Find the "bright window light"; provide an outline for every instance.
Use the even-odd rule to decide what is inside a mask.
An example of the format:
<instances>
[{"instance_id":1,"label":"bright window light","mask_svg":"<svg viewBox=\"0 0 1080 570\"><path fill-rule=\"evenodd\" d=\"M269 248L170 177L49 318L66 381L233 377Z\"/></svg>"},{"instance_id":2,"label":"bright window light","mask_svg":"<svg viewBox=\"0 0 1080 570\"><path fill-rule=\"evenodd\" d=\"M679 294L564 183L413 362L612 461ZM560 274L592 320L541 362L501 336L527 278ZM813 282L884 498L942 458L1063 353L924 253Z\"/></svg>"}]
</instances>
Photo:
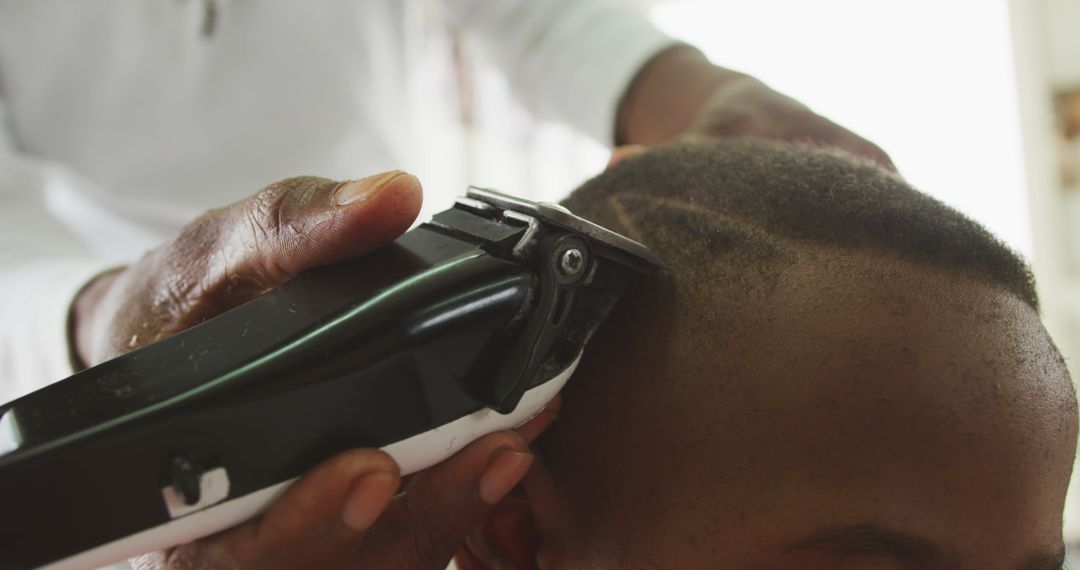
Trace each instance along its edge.
<instances>
[{"instance_id":1,"label":"bright window light","mask_svg":"<svg viewBox=\"0 0 1080 570\"><path fill-rule=\"evenodd\" d=\"M659 3L652 12L660 28L703 49L715 63L750 73L885 148L910 183L968 214L1030 258L1032 249L1007 3L1003 0L910 0L903 2L868 2L864 0L757 0L753 2L731 0L680 0Z\"/></svg>"}]
</instances>

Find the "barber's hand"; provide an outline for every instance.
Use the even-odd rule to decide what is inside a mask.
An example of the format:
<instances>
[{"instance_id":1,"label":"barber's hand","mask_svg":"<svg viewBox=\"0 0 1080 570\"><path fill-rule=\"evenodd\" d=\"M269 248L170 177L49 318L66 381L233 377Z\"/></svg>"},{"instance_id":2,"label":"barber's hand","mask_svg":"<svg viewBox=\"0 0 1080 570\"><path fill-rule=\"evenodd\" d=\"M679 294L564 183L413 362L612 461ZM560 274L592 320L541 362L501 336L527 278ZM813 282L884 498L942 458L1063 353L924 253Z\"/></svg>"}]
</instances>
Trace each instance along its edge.
<instances>
[{"instance_id":1,"label":"barber's hand","mask_svg":"<svg viewBox=\"0 0 1080 570\"><path fill-rule=\"evenodd\" d=\"M76 301L74 309L77 354L88 366L170 336L264 293L307 269L360 255L391 242L412 224L421 204L421 188L415 177L401 172L391 172L347 183L309 177L283 180L238 203L208 212L184 228L174 240L154 250L133 265L95 280ZM484 517L490 504L497 503L523 477L533 460L526 444L540 434L553 418L558 402L516 432L501 432L479 439L442 464L412 477L406 492L394 498L402 483L397 466L386 453L369 449L350 450L322 464L295 483L261 517L217 535L137 559L137 568L210 569L389 568L442 570L467 535Z\"/></svg>"},{"instance_id":2,"label":"barber's hand","mask_svg":"<svg viewBox=\"0 0 1080 570\"><path fill-rule=\"evenodd\" d=\"M74 349L81 362L89 366L160 340L250 300L278 286L307 269L361 255L391 242L407 229L419 211L423 195L418 180L405 172L395 171L345 183L314 177L291 178L271 185L245 200L208 212L183 228L177 237L121 271L100 277L85 289L73 306Z\"/></svg>"},{"instance_id":3,"label":"barber's hand","mask_svg":"<svg viewBox=\"0 0 1080 570\"><path fill-rule=\"evenodd\" d=\"M352 569L443 570L474 528L483 522L491 506L498 503L527 473L533 459L526 442L540 433L553 419L555 411L547 411L515 432L501 432L481 438L445 462L406 482L406 493L394 496L402 483L395 462L383 452L375 450L356 450L343 453L318 467L289 488L264 516L218 535L133 560L135 570L300 569Z\"/></svg>"},{"instance_id":4,"label":"barber's hand","mask_svg":"<svg viewBox=\"0 0 1080 570\"><path fill-rule=\"evenodd\" d=\"M876 145L812 111L808 107L789 97L772 89L762 82L750 76L739 75L723 83L706 101L700 113L686 134L720 138L741 136L836 147L868 159L889 170L896 171L896 167L886 153Z\"/></svg>"}]
</instances>

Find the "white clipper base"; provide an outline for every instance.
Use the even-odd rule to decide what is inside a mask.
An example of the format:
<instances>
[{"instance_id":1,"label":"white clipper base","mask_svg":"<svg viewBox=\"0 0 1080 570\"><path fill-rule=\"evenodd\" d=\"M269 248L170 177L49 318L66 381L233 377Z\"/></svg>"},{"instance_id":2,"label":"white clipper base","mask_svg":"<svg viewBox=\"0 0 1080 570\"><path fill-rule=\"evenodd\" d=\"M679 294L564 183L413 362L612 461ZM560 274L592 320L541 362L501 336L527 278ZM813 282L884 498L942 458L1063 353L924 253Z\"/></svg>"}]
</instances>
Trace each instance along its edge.
<instances>
[{"instance_id":1,"label":"white clipper base","mask_svg":"<svg viewBox=\"0 0 1080 570\"><path fill-rule=\"evenodd\" d=\"M97 568L122 561L135 556L191 541L238 525L265 511L296 479L292 479L232 500L217 503L192 513L181 512L181 516L170 522L103 545L45 566L41 570L83 570ZM403 475L416 472L441 462L480 437L498 431L518 427L539 414L558 393L575 370L580 360L580 355L568 368L550 380L525 392L515 410L506 416L485 408L426 432L383 447L397 462ZM218 473L214 476L219 480L224 477L227 490L227 473Z\"/></svg>"}]
</instances>

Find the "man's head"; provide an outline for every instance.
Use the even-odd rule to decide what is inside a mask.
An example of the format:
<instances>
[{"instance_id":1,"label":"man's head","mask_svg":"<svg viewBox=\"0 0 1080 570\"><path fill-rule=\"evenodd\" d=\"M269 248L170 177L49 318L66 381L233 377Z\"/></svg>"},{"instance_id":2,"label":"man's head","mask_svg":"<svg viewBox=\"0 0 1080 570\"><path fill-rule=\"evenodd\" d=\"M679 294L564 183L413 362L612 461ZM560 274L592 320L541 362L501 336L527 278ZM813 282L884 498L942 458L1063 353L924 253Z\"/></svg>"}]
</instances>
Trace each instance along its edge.
<instances>
[{"instance_id":1,"label":"man's head","mask_svg":"<svg viewBox=\"0 0 1080 570\"><path fill-rule=\"evenodd\" d=\"M1039 321L1032 279L1024 263L978 225L873 166L833 153L792 146L737 142L678 144L626 159L580 188L565 203L572 211L645 243L670 266L669 276L631 291L590 345L583 363L564 393L562 413L543 445L546 466L534 469L524 487L544 540L540 558L549 567L646 568L1055 568L1061 545L1061 515L1076 442L1076 402L1067 369Z\"/></svg>"}]
</instances>

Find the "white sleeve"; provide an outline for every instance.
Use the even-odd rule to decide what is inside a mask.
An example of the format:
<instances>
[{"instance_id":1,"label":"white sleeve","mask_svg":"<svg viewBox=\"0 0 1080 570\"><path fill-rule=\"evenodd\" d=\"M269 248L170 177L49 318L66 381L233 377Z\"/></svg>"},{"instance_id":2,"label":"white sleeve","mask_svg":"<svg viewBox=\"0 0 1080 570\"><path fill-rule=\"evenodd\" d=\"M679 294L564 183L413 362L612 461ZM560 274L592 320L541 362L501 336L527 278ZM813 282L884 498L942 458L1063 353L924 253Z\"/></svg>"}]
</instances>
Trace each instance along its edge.
<instances>
[{"instance_id":1,"label":"white sleeve","mask_svg":"<svg viewBox=\"0 0 1080 570\"><path fill-rule=\"evenodd\" d=\"M479 43L486 54L506 75L516 96L537 116L564 121L605 144L612 144L617 103L634 76L653 55L677 42L659 31L641 11L620 0L443 0L451 19Z\"/></svg>"},{"instance_id":2,"label":"white sleeve","mask_svg":"<svg viewBox=\"0 0 1080 570\"><path fill-rule=\"evenodd\" d=\"M94 258L69 229L49 213L50 185L69 183L72 178L63 166L40 160L19 151L7 129L4 101L0 98L0 404L72 374L67 337L68 310L75 295L88 280L108 267L108 262Z\"/></svg>"}]
</instances>

